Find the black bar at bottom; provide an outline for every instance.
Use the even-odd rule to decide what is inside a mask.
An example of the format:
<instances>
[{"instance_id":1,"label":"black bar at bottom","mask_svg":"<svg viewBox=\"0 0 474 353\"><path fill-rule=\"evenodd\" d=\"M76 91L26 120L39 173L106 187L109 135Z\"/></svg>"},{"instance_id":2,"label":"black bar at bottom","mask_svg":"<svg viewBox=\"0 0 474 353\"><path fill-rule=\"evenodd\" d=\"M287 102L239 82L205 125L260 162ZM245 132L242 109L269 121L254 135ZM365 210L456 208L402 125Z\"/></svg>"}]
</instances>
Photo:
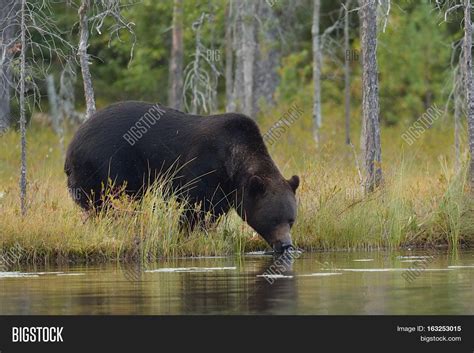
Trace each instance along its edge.
<instances>
[{"instance_id":1,"label":"black bar at bottom","mask_svg":"<svg viewBox=\"0 0 474 353\"><path fill-rule=\"evenodd\" d=\"M223 350L229 347L253 352L260 349L266 352L270 350L293 352L299 348L319 352L395 352L399 350L410 352L474 352L474 316L297 316L130 316L1 316L0 321L0 353L27 352L123 352L163 351L170 349L178 351L187 350L198 351ZM52 343L18 341L58 340L63 342Z\"/></svg>"}]
</instances>

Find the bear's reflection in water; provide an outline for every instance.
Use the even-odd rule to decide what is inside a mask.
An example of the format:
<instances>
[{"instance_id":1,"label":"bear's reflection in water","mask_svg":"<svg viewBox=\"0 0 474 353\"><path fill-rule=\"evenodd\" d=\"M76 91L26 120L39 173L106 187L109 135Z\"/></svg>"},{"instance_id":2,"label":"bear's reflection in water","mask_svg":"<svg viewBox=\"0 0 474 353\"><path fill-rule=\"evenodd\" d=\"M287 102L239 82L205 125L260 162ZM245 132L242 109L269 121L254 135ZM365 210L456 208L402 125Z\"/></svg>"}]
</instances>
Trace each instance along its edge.
<instances>
[{"instance_id":1,"label":"bear's reflection in water","mask_svg":"<svg viewBox=\"0 0 474 353\"><path fill-rule=\"evenodd\" d=\"M295 312L297 300L296 278L293 274L291 263L285 263L284 266L280 265L278 273L282 274L283 278L266 278L262 276L275 262L276 258L269 257L268 259L245 265L246 273L239 272L231 273L223 271L219 273L214 272L209 274L183 273L181 286L182 290L181 297L182 303L181 314L236 314L265 313L282 314Z\"/></svg>"}]
</instances>

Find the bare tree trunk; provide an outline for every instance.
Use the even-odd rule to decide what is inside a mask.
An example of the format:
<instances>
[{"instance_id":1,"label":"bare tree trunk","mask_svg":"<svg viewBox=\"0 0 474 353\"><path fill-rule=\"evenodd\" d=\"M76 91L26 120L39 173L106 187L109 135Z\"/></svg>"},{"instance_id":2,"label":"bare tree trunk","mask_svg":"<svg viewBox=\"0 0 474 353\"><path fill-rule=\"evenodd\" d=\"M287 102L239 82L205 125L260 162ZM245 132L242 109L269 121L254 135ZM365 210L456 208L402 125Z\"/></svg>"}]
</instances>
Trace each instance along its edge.
<instances>
[{"instance_id":1,"label":"bare tree trunk","mask_svg":"<svg viewBox=\"0 0 474 353\"><path fill-rule=\"evenodd\" d=\"M199 22L194 24L196 36L195 41L195 49L194 60L192 64L193 74L195 78L199 77L200 71L201 47L202 49L201 42L201 27L205 19L205 13L202 13ZM192 95L191 108L190 110L192 114L197 114L199 105L200 105L199 86L200 85L196 84L192 87Z\"/></svg>"},{"instance_id":2,"label":"bare tree trunk","mask_svg":"<svg viewBox=\"0 0 474 353\"><path fill-rule=\"evenodd\" d=\"M470 153L469 175L471 192L474 193L474 96L472 78L472 54L471 50L472 46L472 33L471 10L470 0L465 0L464 3L464 45L463 51L464 55L464 73L466 96L466 101L467 105L466 108L468 124L468 137Z\"/></svg>"},{"instance_id":3,"label":"bare tree trunk","mask_svg":"<svg viewBox=\"0 0 474 353\"><path fill-rule=\"evenodd\" d=\"M50 73L46 78L47 93L48 97L49 107L49 112L53 128L56 132L58 131L59 121L59 110L58 99L55 85L54 80L54 76Z\"/></svg>"},{"instance_id":4,"label":"bare tree trunk","mask_svg":"<svg viewBox=\"0 0 474 353\"><path fill-rule=\"evenodd\" d=\"M461 120L461 116L460 112L461 108L460 105L460 101L458 97L455 97L454 100L454 131L455 153L455 170L459 172L461 164L460 158L461 160L460 141Z\"/></svg>"},{"instance_id":5,"label":"bare tree trunk","mask_svg":"<svg viewBox=\"0 0 474 353\"><path fill-rule=\"evenodd\" d=\"M350 90L350 55L347 55L350 53L349 34L349 9L351 0L346 0L345 8L344 27L344 39L345 61L344 73L345 81L345 141L347 145L351 145L350 132L350 105L351 101Z\"/></svg>"},{"instance_id":6,"label":"bare tree trunk","mask_svg":"<svg viewBox=\"0 0 474 353\"><path fill-rule=\"evenodd\" d=\"M216 27L216 20L214 15L213 15L216 11L212 0L208 0L208 10L211 15L208 17L211 42L210 45L210 54L208 50L207 57L208 61L214 64L221 61L220 51L215 49L215 45L216 41L215 39ZM209 74L211 84L216 88L211 90L210 96L209 110L212 115L217 112L218 105L217 88L218 84L218 80L220 73L216 70L211 70Z\"/></svg>"},{"instance_id":7,"label":"bare tree trunk","mask_svg":"<svg viewBox=\"0 0 474 353\"><path fill-rule=\"evenodd\" d=\"M89 56L87 52L89 34L87 13L90 7L90 0L82 0L81 5L78 10L79 19L80 37L78 52L83 80L86 106L86 120L92 116L96 110L94 91L89 66Z\"/></svg>"},{"instance_id":8,"label":"bare tree trunk","mask_svg":"<svg viewBox=\"0 0 474 353\"><path fill-rule=\"evenodd\" d=\"M313 134L316 144L319 145L320 141L320 129L322 124L321 101L321 78L322 58L322 54L320 44L319 28L320 24L320 0L313 0L313 21L312 25L313 65L313 82L314 86L313 99Z\"/></svg>"},{"instance_id":9,"label":"bare tree trunk","mask_svg":"<svg viewBox=\"0 0 474 353\"><path fill-rule=\"evenodd\" d=\"M13 40L15 37L17 27L14 23L16 19L19 4L18 0L0 0L0 133L7 130L9 128L11 121L11 113L10 106L11 88L12 74L10 66L11 60L13 56L13 49L14 45Z\"/></svg>"},{"instance_id":10,"label":"bare tree trunk","mask_svg":"<svg viewBox=\"0 0 474 353\"><path fill-rule=\"evenodd\" d=\"M462 105L462 83L460 79L462 76L460 66L458 66L455 68L453 84L454 88L454 130L455 164L455 171L459 172L461 168L461 140L460 135L462 127L461 121Z\"/></svg>"},{"instance_id":11,"label":"bare tree trunk","mask_svg":"<svg viewBox=\"0 0 474 353\"><path fill-rule=\"evenodd\" d=\"M61 153L64 155L64 135L62 125L62 115L60 112L60 104L55 85L54 80L54 76L50 73L46 78L47 90L49 105L50 110L49 110L53 128L59 139Z\"/></svg>"},{"instance_id":12,"label":"bare tree trunk","mask_svg":"<svg viewBox=\"0 0 474 353\"><path fill-rule=\"evenodd\" d=\"M180 110L182 110L183 102L183 4L182 0L174 0L173 17L172 45L170 66L169 73L169 96L168 103L170 107Z\"/></svg>"},{"instance_id":13,"label":"bare tree trunk","mask_svg":"<svg viewBox=\"0 0 474 353\"><path fill-rule=\"evenodd\" d=\"M377 47L377 21L376 17L377 9L377 0L360 0L361 34L362 57L363 73L363 103L362 101L363 115L364 149L363 147L365 170L366 174L365 179L365 188L366 192L373 191L382 181L381 152L379 114L378 87L378 70L376 53Z\"/></svg>"},{"instance_id":14,"label":"bare tree trunk","mask_svg":"<svg viewBox=\"0 0 474 353\"><path fill-rule=\"evenodd\" d=\"M255 20L256 2L252 0L246 2L242 14L242 43L243 65L244 98L243 112L250 117L254 118L255 111L254 102L254 77L255 55L256 44L255 27Z\"/></svg>"},{"instance_id":15,"label":"bare tree trunk","mask_svg":"<svg viewBox=\"0 0 474 353\"><path fill-rule=\"evenodd\" d=\"M59 101L61 121L66 121L64 120L69 119L76 123L81 123L84 119L83 115L75 110L75 92L74 87L76 80L76 75L73 62L68 62L63 69L60 76Z\"/></svg>"},{"instance_id":16,"label":"bare tree trunk","mask_svg":"<svg viewBox=\"0 0 474 353\"><path fill-rule=\"evenodd\" d=\"M20 179L20 197L21 213L24 217L27 211L26 198L27 178L26 149L26 105L25 98L26 90L25 92L26 69L26 52L27 48L26 37L26 0L21 0L21 8L20 10L21 22L20 26L21 36L20 71L20 123L21 145L21 156Z\"/></svg>"},{"instance_id":17,"label":"bare tree trunk","mask_svg":"<svg viewBox=\"0 0 474 353\"><path fill-rule=\"evenodd\" d=\"M226 112L232 111L233 102L233 50L232 39L233 17L232 0L229 0L226 8L226 12L225 19L226 17L225 42L226 57L225 70L226 94Z\"/></svg>"},{"instance_id":18,"label":"bare tree trunk","mask_svg":"<svg viewBox=\"0 0 474 353\"><path fill-rule=\"evenodd\" d=\"M257 2L257 9L256 11L258 19L257 34L257 40L254 79L254 107L259 110L261 102L267 106L274 106L274 94L279 83L279 77L277 69L280 64L281 54L281 48L279 40L279 30L280 24L273 8L265 1Z\"/></svg>"},{"instance_id":19,"label":"bare tree trunk","mask_svg":"<svg viewBox=\"0 0 474 353\"><path fill-rule=\"evenodd\" d=\"M232 111L242 111L244 102L244 77L243 73L244 69L243 61L243 47L242 14L244 5L244 0L234 0L233 3L234 8L233 10L235 18L235 22L233 34L233 43L235 54L235 71L233 83L234 85L232 99L229 109Z\"/></svg>"}]
</instances>

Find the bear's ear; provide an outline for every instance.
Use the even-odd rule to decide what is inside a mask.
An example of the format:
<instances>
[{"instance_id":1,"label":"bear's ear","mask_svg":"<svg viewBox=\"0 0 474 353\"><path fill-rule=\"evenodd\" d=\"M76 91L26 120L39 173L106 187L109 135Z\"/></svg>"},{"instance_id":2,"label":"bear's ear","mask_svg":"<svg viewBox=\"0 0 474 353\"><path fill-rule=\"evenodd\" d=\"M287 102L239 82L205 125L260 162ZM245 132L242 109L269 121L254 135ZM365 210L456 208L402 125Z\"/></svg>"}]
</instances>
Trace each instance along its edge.
<instances>
[{"instance_id":1,"label":"bear's ear","mask_svg":"<svg viewBox=\"0 0 474 353\"><path fill-rule=\"evenodd\" d=\"M288 181L289 184L293 191L294 192L296 192L296 190L298 187L300 183L300 179L297 175L293 175Z\"/></svg>"},{"instance_id":2,"label":"bear's ear","mask_svg":"<svg viewBox=\"0 0 474 353\"><path fill-rule=\"evenodd\" d=\"M255 195L260 193L264 193L265 191L265 184L264 180L260 177L256 175L254 175L249 178L249 187L250 193Z\"/></svg>"}]
</instances>

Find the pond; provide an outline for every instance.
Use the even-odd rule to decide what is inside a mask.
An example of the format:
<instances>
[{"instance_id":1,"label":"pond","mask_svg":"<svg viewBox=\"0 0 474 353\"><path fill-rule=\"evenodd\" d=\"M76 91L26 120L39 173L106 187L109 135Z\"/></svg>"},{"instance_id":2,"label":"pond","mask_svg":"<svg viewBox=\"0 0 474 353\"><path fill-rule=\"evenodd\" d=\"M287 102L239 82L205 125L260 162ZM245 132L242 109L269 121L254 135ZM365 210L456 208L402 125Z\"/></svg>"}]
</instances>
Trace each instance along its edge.
<instances>
[{"instance_id":1,"label":"pond","mask_svg":"<svg viewBox=\"0 0 474 353\"><path fill-rule=\"evenodd\" d=\"M293 253L283 258L257 253L236 257L187 258L137 265L121 265L117 264L45 267L23 267L7 272L0 272L0 314L151 314L155 315L170 314L474 314L474 251L461 251L456 253L424 251L416 252L407 250L402 252L359 252Z\"/></svg>"}]
</instances>

